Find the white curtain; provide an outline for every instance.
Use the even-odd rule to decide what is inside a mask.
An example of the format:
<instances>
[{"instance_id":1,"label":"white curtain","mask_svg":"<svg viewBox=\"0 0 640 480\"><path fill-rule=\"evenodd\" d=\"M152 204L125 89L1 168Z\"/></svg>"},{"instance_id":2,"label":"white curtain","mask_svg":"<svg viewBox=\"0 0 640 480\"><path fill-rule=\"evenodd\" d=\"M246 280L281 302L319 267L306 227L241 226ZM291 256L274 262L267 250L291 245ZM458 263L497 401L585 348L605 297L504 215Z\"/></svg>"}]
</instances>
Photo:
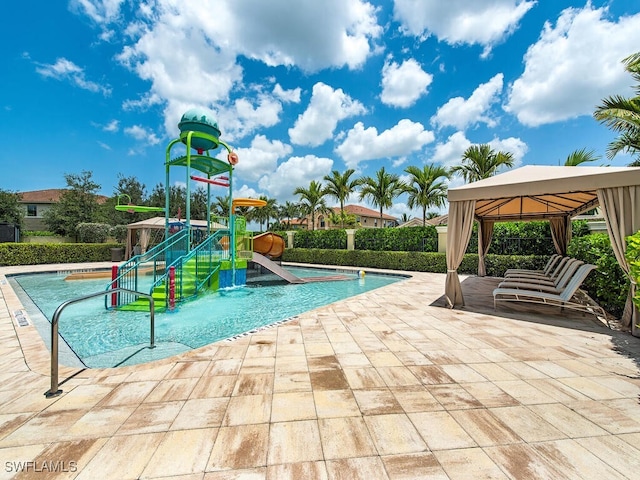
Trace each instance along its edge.
<instances>
[{"instance_id":1,"label":"white curtain","mask_svg":"<svg viewBox=\"0 0 640 480\"><path fill-rule=\"evenodd\" d=\"M566 216L562 217L555 217L550 219L550 228L553 242L557 253L563 256L566 255L567 247L571 240L572 232L570 217Z\"/></svg>"},{"instance_id":2,"label":"white curtain","mask_svg":"<svg viewBox=\"0 0 640 480\"><path fill-rule=\"evenodd\" d=\"M478 227L478 276L482 277L486 276L485 256L488 252L491 243L493 231L494 223L493 221L481 220Z\"/></svg>"},{"instance_id":3,"label":"white curtain","mask_svg":"<svg viewBox=\"0 0 640 480\"><path fill-rule=\"evenodd\" d=\"M457 270L462 260L470 239L474 220L475 204L475 199L466 201L450 202L449 206L447 236L446 258L447 266L447 273L445 283L445 294L449 307L460 306L464 305L464 300Z\"/></svg>"},{"instance_id":4,"label":"white curtain","mask_svg":"<svg viewBox=\"0 0 640 480\"><path fill-rule=\"evenodd\" d=\"M600 189L597 192L603 215L606 221L608 231L615 256L623 271L629 275L629 266L625 258L626 246L626 237L640 230L640 186L629 186L627 187L620 187ZM640 336L637 325L640 320L640 314L631 300L635 294L636 286L631 284L622 319L623 326L631 326L633 336Z\"/></svg>"}]
</instances>

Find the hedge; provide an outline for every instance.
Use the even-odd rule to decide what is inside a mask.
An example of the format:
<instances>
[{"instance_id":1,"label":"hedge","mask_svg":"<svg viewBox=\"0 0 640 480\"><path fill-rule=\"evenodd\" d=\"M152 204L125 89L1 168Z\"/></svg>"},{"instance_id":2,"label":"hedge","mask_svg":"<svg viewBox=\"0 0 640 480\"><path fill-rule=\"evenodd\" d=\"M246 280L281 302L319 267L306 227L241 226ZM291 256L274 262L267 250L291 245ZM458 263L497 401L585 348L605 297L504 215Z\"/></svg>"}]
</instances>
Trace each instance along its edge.
<instances>
[{"instance_id":1,"label":"hedge","mask_svg":"<svg viewBox=\"0 0 640 480\"><path fill-rule=\"evenodd\" d=\"M356 250L393 251L416 252L437 252L438 248L438 236L436 228L432 225L421 227L385 228L362 228L355 231L355 236L354 241Z\"/></svg>"},{"instance_id":2,"label":"hedge","mask_svg":"<svg viewBox=\"0 0 640 480\"><path fill-rule=\"evenodd\" d=\"M567 255L597 266L597 270L589 275L581 287L604 308L609 312L619 318L623 312L629 288L629 281L616 260L607 234L600 233L572 239L568 247Z\"/></svg>"},{"instance_id":3,"label":"hedge","mask_svg":"<svg viewBox=\"0 0 640 480\"><path fill-rule=\"evenodd\" d=\"M630 276L636 285L640 285L640 230L633 235L626 238L627 248L625 256L629 264L630 272ZM637 286L633 300L636 307L640 309L640 286Z\"/></svg>"},{"instance_id":4,"label":"hedge","mask_svg":"<svg viewBox=\"0 0 640 480\"><path fill-rule=\"evenodd\" d=\"M284 250L282 260L288 262L325 264L326 265L336 265L424 272L447 273L445 253L427 252L394 252L390 251L342 250L312 249L295 248ZM493 255L486 255L485 262L488 276L502 277L508 268L524 268L539 269L543 267L548 257L544 256L537 256ZM461 274L477 274L478 254L466 254L458 270Z\"/></svg>"},{"instance_id":5,"label":"hedge","mask_svg":"<svg viewBox=\"0 0 640 480\"><path fill-rule=\"evenodd\" d=\"M41 264L94 262L107 261L111 261L111 248L122 248L123 244L111 244L107 243L101 244L63 243L57 244L51 243L47 244L25 243L0 243L0 266L32 265Z\"/></svg>"}]
</instances>

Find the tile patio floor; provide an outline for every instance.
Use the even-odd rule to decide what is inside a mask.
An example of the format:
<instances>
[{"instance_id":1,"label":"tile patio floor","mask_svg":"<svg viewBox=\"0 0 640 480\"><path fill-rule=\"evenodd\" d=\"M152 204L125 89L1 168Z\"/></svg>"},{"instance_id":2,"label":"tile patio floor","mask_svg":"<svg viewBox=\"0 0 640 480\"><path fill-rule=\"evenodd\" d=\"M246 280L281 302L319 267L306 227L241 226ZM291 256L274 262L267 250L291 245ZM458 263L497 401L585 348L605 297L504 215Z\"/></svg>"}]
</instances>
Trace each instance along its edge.
<instances>
[{"instance_id":1,"label":"tile patio floor","mask_svg":"<svg viewBox=\"0 0 640 480\"><path fill-rule=\"evenodd\" d=\"M22 307L3 276L18 269L3 267L0 278L0 478L62 478L101 479L172 478L188 480L249 479L504 479L637 479L640 471L640 339L610 330L587 315L562 316L556 308L533 314L524 309L492 308L490 291L495 279L468 278L462 283L468 304L463 310L442 309L443 274L416 274L410 279L302 314L297 319L236 340L221 342L169 359L132 367L82 371L62 369L63 395L49 400L42 394L49 389L49 354L33 326L19 327L13 314Z\"/></svg>"}]
</instances>

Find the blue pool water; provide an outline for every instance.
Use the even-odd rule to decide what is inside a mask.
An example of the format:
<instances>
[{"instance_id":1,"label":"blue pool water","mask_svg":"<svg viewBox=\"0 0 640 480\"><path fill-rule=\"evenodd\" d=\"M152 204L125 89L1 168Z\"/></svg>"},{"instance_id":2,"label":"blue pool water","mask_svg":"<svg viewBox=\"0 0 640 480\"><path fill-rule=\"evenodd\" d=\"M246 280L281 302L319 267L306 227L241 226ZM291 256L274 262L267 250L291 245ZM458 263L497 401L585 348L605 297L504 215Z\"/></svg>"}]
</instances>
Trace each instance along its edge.
<instances>
[{"instance_id":1,"label":"blue pool water","mask_svg":"<svg viewBox=\"0 0 640 480\"><path fill-rule=\"evenodd\" d=\"M179 305L175 311L155 314L155 349L148 348L150 340L150 321L148 312L106 311L103 296L68 306L60 316L59 327L60 334L75 354L88 367L98 368L141 363L173 355L282 321L309 310L396 282L403 277L368 274L360 280L355 272L339 272L351 279L340 281L316 282L300 284L275 284L269 281L264 284L220 290L202 295L196 299ZM44 315L49 323L56 308L64 301L104 290L106 283L104 279L65 281L65 274L35 274L15 276L15 280L33 302L23 302L31 318ZM325 275L335 275L336 271L287 267L291 272L300 277L315 277ZM41 333L45 338L49 330L41 328Z\"/></svg>"}]
</instances>

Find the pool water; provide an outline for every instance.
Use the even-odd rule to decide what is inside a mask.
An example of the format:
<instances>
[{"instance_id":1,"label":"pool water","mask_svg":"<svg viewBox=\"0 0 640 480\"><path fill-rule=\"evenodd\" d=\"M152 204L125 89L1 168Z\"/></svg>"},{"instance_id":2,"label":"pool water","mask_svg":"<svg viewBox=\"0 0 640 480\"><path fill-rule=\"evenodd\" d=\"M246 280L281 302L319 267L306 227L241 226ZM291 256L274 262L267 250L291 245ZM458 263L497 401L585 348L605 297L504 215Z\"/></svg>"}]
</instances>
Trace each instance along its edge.
<instances>
[{"instance_id":1,"label":"pool water","mask_svg":"<svg viewBox=\"0 0 640 480\"><path fill-rule=\"evenodd\" d=\"M104 296L67 306L59 318L59 334L86 367L99 368L136 364L167 357L285 320L312 309L393 283L404 277L368 274L360 279L356 272L341 273L349 280L292 284L276 284L269 282L211 292L179 305L175 310L155 314L155 348L150 350L150 317L148 312L128 312L104 309ZM66 300L105 290L105 279L65 281L64 274L32 274L13 277L33 303L22 301L33 322L43 314L50 323L56 308ZM336 270L324 270L287 267L289 271L302 278L336 274ZM38 329L49 344L50 327Z\"/></svg>"}]
</instances>

